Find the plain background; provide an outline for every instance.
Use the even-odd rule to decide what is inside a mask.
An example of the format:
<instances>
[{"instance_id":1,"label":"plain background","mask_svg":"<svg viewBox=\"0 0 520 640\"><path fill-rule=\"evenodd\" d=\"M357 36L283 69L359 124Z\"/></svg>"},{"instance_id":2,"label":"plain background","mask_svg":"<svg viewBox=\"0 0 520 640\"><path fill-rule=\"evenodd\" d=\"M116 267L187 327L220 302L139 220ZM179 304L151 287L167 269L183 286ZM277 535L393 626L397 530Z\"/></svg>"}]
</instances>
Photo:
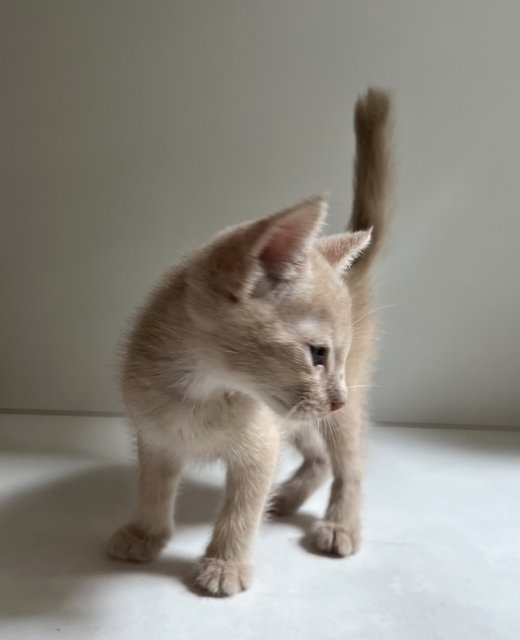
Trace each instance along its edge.
<instances>
[{"instance_id":1,"label":"plain background","mask_svg":"<svg viewBox=\"0 0 520 640\"><path fill-rule=\"evenodd\" d=\"M225 225L260 216L304 196L326 191L331 193L330 231L341 230L349 212L352 145L351 115L355 98L371 84L392 88L396 98L398 175L396 218L391 248L380 267L381 349L373 394L374 418L382 421L520 426L520 302L518 277L520 92L518 78L520 6L518 2L276 0L137 1L3 0L0 7L1 124L0 255L0 402L1 408L105 412L121 410L113 372L115 346L130 314L159 274L187 248Z\"/></svg>"}]
</instances>

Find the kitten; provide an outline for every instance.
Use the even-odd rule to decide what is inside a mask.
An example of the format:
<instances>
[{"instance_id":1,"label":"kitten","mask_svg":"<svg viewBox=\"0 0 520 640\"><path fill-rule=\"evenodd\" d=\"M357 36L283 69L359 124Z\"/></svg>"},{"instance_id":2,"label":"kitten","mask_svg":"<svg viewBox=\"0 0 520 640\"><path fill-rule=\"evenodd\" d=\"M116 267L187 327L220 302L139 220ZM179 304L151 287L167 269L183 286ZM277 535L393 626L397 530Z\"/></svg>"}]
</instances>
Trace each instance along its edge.
<instances>
[{"instance_id":1,"label":"kitten","mask_svg":"<svg viewBox=\"0 0 520 640\"><path fill-rule=\"evenodd\" d=\"M165 275L142 308L128 342L123 375L123 395L130 420L136 428L140 469L138 512L135 521L118 530L110 540L109 551L117 558L142 562L154 559L172 536L174 501L183 466L190 460L223 459L227 465L226 497L195 579L199 588L212 595L230 595L248 588L251 572L248 561L251 545L269 497L281 438L288 437L302 454L303 463L290 479L276 488L269 503L272 514L292 514L333 471L333 482L325 517L314 525L312 539L316 549L341 557L356 552L360 541L361 430L365 422L364 399L372 355L373 319L369 273L386 227L390 161L388 138L391 101L385 92L371 90L357 102L355 115L356 153L351 231L327 237L319 237L327 206L319 196L253 222L248 222L223 231Z\"/></svg>"}]
</instances>

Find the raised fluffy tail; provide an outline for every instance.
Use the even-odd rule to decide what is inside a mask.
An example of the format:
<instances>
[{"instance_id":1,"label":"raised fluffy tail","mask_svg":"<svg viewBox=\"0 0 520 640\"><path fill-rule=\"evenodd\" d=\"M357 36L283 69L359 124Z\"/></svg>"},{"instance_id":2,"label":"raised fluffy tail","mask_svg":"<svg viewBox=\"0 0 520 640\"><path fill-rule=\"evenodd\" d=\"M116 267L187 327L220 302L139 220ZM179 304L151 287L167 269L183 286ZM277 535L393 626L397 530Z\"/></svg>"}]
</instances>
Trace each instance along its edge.
<instances>
[{"instance_id":1,"label":"raised fluffy tail","mask_svg":"<svg viewBox=\"0 0 520 640\"><path fill-rule=\"evenodd\" d=\"M391 174L392 165L390 143L392 112L391 98L388 93L377 89L369 89L365 95L360 97L356 103L354 124L356 137L356 154L354 164L354 195L350 225L352 231L364 230L372 227L372 239L367 249L356 261L352 270L360 274L368 270L380 249L386 233L389 221Z\"/></svg>"}]
</instances>

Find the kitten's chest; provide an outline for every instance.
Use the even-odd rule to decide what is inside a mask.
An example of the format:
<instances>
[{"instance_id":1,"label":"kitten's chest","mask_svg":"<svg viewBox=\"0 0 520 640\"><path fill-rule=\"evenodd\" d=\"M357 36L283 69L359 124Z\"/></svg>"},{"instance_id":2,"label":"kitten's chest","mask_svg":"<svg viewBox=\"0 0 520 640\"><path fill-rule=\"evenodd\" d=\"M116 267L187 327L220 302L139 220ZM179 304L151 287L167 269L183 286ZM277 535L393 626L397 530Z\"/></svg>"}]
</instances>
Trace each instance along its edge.
<instances>
[{"instance_id":1,"label":"kitten's chest","mask_svg":"<svg viewBox=\"0 0 520 640\"><path fill-rule=\"evenodd\" d=\"M169 448L189 457L203 459L212 459L226 456L230 448L240 446L241 442L255 430L261 431L263 425L268 417L264 408L254 400L240 394L228 394L224 393L204 402L176 406L171 412L168 420L155 436L161 440L160 445Z\"/></svg>"}]
</instances>

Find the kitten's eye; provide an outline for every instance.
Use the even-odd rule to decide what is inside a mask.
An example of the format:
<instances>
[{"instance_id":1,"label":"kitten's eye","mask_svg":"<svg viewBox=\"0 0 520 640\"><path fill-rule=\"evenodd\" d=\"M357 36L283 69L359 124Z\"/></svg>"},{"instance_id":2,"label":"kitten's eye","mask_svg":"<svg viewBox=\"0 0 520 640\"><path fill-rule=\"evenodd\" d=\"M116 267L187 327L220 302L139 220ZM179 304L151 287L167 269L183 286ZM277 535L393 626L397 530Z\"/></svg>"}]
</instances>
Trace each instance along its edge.
<instances>
[{"instance_id":1,"label":"kitten's eye","mask_svg":"<svg viewBox=\"0 0 520 640\"><path fill-rule=\"evenodd\" d=\"M326 364L326 360L328 349L323 346L309 345L312 361L314 366L324 365Z\"/></svg>"}]
</instances>

